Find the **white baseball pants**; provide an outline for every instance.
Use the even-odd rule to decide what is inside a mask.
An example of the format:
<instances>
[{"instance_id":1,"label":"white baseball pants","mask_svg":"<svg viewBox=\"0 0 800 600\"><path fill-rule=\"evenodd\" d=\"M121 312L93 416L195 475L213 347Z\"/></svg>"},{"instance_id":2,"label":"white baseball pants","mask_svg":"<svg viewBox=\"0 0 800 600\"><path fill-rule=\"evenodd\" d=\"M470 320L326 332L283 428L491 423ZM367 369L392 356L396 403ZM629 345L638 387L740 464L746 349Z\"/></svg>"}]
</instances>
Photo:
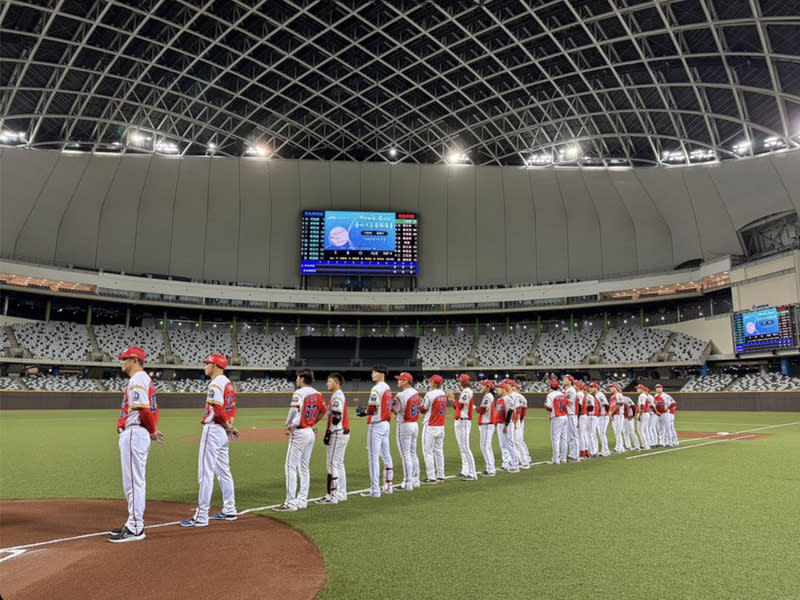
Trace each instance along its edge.
<instances>
[{"instance_id":1,"label":"white baseball pants","mask_svg":"<svg viewBox=\"0 0 800 600\"><path fill-rule=\"evenodd\" d=\"M550 419L551 429L551 436L553 451L553 455L552 460L553 464L559 464L566 461L567 455L568 434L567 432L568 424L566 415L561 417L554 417Z\"/></svg>"},{"instance_id":2,"label":"white baseball pants","mask_svg":"<svg viewBox=\"0 0 800 600\"><path fill-rule=\"evenodd\" d=\"M209 423L203 426L199 451L198 466L198 475L199 487L198 504L194 519L200 524L208 523L209 512L215 476L219 479L223 500L223 513L228 514L236 514L234 483L230 469L229 453L230 449L230 440L223 426L216 423Z\"/></svg>"},{"instance_id":3,"label":"white baseball pants","mask_svg":"<svg viewBox=\"0 0 800 600\"><path fill-rule=\"evenodd\" d=\"M624 420L623 416L619 414L615 414L612 419L612 426L615 436L615 452L620 453L626 451L623 443L623 438Z\"/></svg>"},{"instance_id":4,"label":"white baseball pants","mask_svg":"<svg viewBox=\"0 0 800 600\"><path fill-rule=\"evenodd\" d=\"M530 454L524 438L525 424L525 420L521 420L515 424L514 435L513 440L520 464L525 467L529 466L531 462Z\"/></svg>"},{"instance_id":5,"label":"white baseball pants","mask_svg":"<svg viewBox=\"0 0 800 600\"><path fill-rule=\"evenodd\" d=\"M389 494L393 493L393 486L394 478L392 457L390 451L390 423L385 421L372 422L368 427L368 450L371 484L371 491L373 496L380 496L382 483L381 478L380 461L383 461L385 476L386 488L385 493Z\"/></svg>"},{"instance_id":6,"label":"white baseball pants","mask_svg":"<svg viewBox=\"0 0 800 600\"><path fill-rule=\"evenodd\" d=\"M579 448L580 452L585 452L589 450L589 421L590 417L587 415L579 415L578 420Z\"/></svg>"},{"instance_id":7,"label":"white baseball pants","mask_svg":"<svg viewBox=\"0 0 800 600\"><path fill-rule=\"evenodd\" d=\"M477 477L475 462L470 446L471 421L464 419L461 420L457 419L454 423L455 434L458 443L461 456L461 473L470 477Z\"/></svg>"},{"instance_id":8,"label":"white baseball pants","mask_svg":"<svg viewBox=\"0 0 800 600\"><path fill-rule=\"evenodd\" d=\"M493 474L496 472L495 459L492 445L496 426L490 423L489 424L479 425L481 450L484 460L485 460L486 470L489 474Z\"/></svg>"},{"instance_id":9,"label":"white baseball pants","mask_svg":"<svg viewBox=\"0 0 800 600\"><path fill-rule=\"evenodd\" d=\"M299 509L306 508L308 499L310 482L309 464L315 441L315 433L310 427L295 429L290 433L285 466L286 488L286 504ZM300 482L299 495L297 491L298 486L298 474Z\"/></svg>"},{"instance_id":10,"label":"white baseball pants","mask_svg":"<svg viewBox=\"0 0 800 600\"><path fill-rule=\"evenodd\" d=\"M671 443L670 439L668 419L669 419L669 413L664 413L658 416L658 434L659 442L662 446L666 446Z\"/></svg>"},{"instance_id":11,"label":"white baseball pants","mask_svg":"<svg viewBox=\"0 0 800 600\"><path fill-rule=\"evenodd\" d=\"M497 429L503 460L503 468L514 471L519 469L519 458L514 443L514 422L506 424L501 424L497 425Z\"/></svg>"},{"instance_id":12,"label":"white baseball pants","mask_svg":"<svg viewBox=\"0 0 800 600\"><path fill-rule=\"evenodd\" d=\"M568 457L574 459L578 459L579 455L579 439L578 420L577 415L567 415L567 428L568 450Z\"/></svg>"},{"instance_id":13,"label":"white baseball pants","mask_svg":"<svg viewBox=\"0 0 800 600\"><path fill-rule=\"evenodd\" d=\"M599 454L598 441L599 417L592 415L589 418L589 449L590 455L595 456Z\"/></svg>"},{"instance_id":14,"label":"white baseball pants","mask_svg":"<svg viewBox=\"0 0 800 600\"><path fill-rule=\"evenodd\" d=\"M658 444L658 416L652 413L649 414L648 428L648 432L649 438L648 444L651 448Z\"/></svg>"},{"instance_id":15,"label":"white baseball pants","mask_svg":"<svg viewBox=\"0 0 800 600\"><path fill-rule=\"evenodd\" d=\"M347 500L347 487L345 466L344 462L345 454L350 438L350 433L346 434L340 429L331 433L329 444L327 448L327 471L331 478L331 487L329 495L330 499L337 501L343 501Z\"/></svg>"},{"instance_id":16,"label":"white baseball pants","mask_svg":"<svg viewBox=\"0 0 800 600\"><path fill-rule=\"evenodd\" d=\"M131 532L138 534L144 529L144 516L146 501L146 469L151 443L150 434L143 426L133 425L122 431L119 436L119 443L122 472L123 488L128 506L128 518L125 525Z\"/></svg>"},{"instance_id":17,"label":"white baseball pants","mask_svg":"<svg viewBox=\"0 0 800 600\"><path fill-rule=\"evenodd\" d=\"M675 415L671 413L666 413L668 418L668 430L669 434L670 442L673 446L678 446L679 442L677 434L675 427Z\"/></svg>"},{"instance_id":18,"label":"white baseball pants","mask_svg":"<svg viewBox=\"0 0 800 600\"><path fill-rule=\"evenodd\" d=\"M409 423L400 423L397 427L397 443L401 456L403 471L403 487L407 489L419 486L420 470L420 466L417 451L419 432L418 422L411 422Z\"/></svg>"},{"instance_id":19,"label":"white baseball pants","mask_svg":"<svg viewBox=\"0 0 800 600\"><path fill-rule=\"evenodd\" d=\"M636 434L634 420L626 418L624 421L623 436L625 445L629 451L634 449L640 450L639 440Z\"/></svg>"},{"instance_id":20,"label":"white baseball pants","mask_svg":"<svg viewBox=\"0 0 800 600\"><path fill-rule=\"evenodd\" d=\"M610 455L609 444L608 442L607 431L610 419L608 415L598 417L598 433L600 440L601 447L600 448L600 453L604 456Z\"/></svg>"},{"instance_id":21,"label":"white baseball pants","mask_svg":"<svg viewBox=\"0 0 800 600\"><path fill-rule=\"evenodd\" d=\"M445 477L444 460L444 448L445 428L442 426L433 426L425 425L423 428L423 443L422 441L424 459L426 470L428 480L434 480Z\"/></svg>"},{"instance_id":22,"label":"white baseball pants","mask_svg":"<svg viewBox=\"0 0 800 600\"><path fill-rule=\"evenodd\" d=\"M647 413L643 413L638 420L638 435L641 442L641 445L644 450L650 450L650 415Z\"/></svg>"}]
</instances>

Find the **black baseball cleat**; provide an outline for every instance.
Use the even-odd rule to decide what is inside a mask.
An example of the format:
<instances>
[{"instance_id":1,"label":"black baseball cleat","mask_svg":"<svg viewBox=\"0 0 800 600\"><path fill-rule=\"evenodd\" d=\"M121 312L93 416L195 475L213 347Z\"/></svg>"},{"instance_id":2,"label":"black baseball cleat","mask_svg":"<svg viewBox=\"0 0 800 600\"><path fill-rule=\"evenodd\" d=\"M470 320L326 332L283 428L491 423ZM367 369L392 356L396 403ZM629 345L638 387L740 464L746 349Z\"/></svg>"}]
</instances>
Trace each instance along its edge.
<instances>
[{"instance_id":1,"label":"black baseball cleat","mask_svg":"<svg viewBox=\"0 0 800 600\"><path fill-rule=\"evenodd\" d=\"M435 479L428 479L421 482L424 485L431 485L436 484L439 482Z\"/></svg>"},{"instance_id":2,"label":"black baseball cleat","mask_svg":"<svg viewBox=\"0 0 800 600\"><path fill-rule=\"evenodd\" d=\"M145 533L143 528L139 533L134 533L125 526L118 532L107 539L112 543L121 543L139 541L145 539Z\"/></svg>"}]
</instances>

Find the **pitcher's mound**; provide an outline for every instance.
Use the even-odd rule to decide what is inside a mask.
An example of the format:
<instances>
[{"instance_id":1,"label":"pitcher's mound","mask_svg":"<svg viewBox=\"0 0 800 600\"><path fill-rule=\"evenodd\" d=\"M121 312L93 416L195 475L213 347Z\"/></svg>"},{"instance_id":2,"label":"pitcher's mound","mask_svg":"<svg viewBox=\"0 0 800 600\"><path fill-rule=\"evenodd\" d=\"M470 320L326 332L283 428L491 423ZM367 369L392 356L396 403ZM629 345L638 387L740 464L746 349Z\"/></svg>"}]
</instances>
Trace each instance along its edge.
<instances>
[{"instance_id":1,"label":"pitcher's mound","mask_svg":"<svg viewBox=\"0 0 800 600\"><path fill-rule=\"evenodd\" d=\"M253 599L278 598L282 600L314 599L320 595L327 578L323 558L314 544L300 532L269 518L245 515L234 522L212 522L208 528L183 528L178 525L152 526L190 518L194 507L168 503L148 502L146 540L120 544L107 543L107 535L90 535L122 525L127 517L125 501L50 500L46 501L0 501L0 576L3 597L21 600L46 598L50 600L84 598L116 600L123 598L165 598L176 599L219 598ZM13 547L50 541L54 542L17 551ZM89 534L86 538L67 541L62 539Z\"/></svg>"}]
</instances>

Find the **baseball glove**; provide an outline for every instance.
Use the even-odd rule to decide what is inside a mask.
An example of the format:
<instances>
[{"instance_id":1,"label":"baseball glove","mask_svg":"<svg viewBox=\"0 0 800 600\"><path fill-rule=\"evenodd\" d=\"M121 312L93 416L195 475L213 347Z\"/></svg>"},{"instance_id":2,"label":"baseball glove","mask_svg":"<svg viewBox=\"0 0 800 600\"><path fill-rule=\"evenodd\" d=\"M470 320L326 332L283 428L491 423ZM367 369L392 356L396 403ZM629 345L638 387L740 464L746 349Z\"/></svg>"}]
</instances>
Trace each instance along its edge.
<instances>
[{"instance_id":1,"label":"baseball glove","mask_svg":"<svg viewBox=\"0 0 800 600\"><path fill-rule=\"evenodd\" d=\"M368 416L365 410L361 407L357 407L356 412L357 416L362 417Z\"/></svg>"},{"instance_id":2,"label":"baseball glove","mask_svg":"<svg viewBox=\"0 0 800 600\"><path fill-rule=\"evenodd\" d=\"M323 438L323 442L326 446L330 444L331 432L328 428L325 433Z\"/></svg>"}]
</instances>

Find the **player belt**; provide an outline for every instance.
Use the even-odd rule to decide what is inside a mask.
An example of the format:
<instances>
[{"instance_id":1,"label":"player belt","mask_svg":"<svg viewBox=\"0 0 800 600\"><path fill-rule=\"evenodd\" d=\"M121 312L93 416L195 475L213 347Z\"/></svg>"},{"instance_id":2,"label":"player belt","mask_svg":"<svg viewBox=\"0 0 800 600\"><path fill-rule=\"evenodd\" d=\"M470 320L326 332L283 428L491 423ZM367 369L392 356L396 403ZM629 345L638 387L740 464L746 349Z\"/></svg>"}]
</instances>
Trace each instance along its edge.
<instances>
[{"instance_id":1,"label":"player belt","mask_svg":"<svg viewBox=\"0 0 800 600\"><path fill-rule=\"evenodd\" d=\"M471 421L471 419L469 418L459 418L456 420L461 421Z\"/></svg>"},{"instance_id":2,"label":"player belt","mask_svg":"<svg viewBox=\"0 0 800 600\"><path fill-rule=\"evenodd\" d=\"M332 436L333 435L341 433L341 434L346 435L350 434L350 429L337 429L339 430L335 430L331 431Z\"/></svg>"}]
</instances>

